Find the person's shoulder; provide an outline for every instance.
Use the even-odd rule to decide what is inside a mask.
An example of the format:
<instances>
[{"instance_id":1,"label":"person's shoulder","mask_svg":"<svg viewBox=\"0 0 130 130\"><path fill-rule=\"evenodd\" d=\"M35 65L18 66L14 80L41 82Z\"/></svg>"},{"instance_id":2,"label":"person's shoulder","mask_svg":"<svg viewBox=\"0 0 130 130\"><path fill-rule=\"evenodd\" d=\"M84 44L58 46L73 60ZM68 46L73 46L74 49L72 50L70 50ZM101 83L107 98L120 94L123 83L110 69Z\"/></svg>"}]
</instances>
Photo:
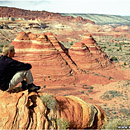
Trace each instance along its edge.
<instances>
[{"instance_id":1,"label":"person's shoulder","mask_svg":"<svg viewBox=\"0 0 130 130\"><path fill-rule=\"evenodd\" d=\"M3 59L5 57L2 55L0 55L0 59Z\"/></svg>"},{"instance_id":2,"label":"person's shoulder","mask_svg":"<svg viewBox=\"0 0 130 130\"><path fill-rule=\"evenodd\" d=\"M9 62L13 61L13 59L7 56L2 55L1 58L6 61Z\"/></svg>"}]
</instances>

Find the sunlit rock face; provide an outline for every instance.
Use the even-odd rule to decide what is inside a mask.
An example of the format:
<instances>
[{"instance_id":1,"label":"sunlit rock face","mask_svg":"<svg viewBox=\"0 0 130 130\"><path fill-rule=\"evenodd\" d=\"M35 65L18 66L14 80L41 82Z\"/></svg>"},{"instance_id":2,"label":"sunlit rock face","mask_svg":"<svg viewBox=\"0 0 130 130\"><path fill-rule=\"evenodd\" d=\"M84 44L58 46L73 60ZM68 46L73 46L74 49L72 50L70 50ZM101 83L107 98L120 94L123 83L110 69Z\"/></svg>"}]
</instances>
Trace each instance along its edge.
<instances>
[{"instance_id":1,"label":"sunlit rock face","mask_svg":"<svg viewBox=\"0 0 130 130\"><path fill-rule=\"evenodd\" d=\"M107 120L107 118L105 112L100 107L93 104L86 103L86 102L79 98L74 96L56 96L50 95L46 93L39 93L31 92L33 93L28 93L28 91L23 91L16 93L11 93L0 91L0 117L1 115L0 122L0 129L59 129L59 130L64 128L73 129L77 129L94 128L92 129L100 128L104 125ZM65 126L65 121L67 122ZM9 99L11 100L6 100Z\"/></svg>"},{"instance_id":2,"label":"sunlit rock face","mask_svg":"<svg viewBox=\"0 0 130 130\"><path fill-rule=\"evenodd\" d=\"M72 59L80 69L93 70L107 67L112 64L111 63L108 57L101 49L97 44L96 42L90 34L87 35L83 38L81 42L75 43L69 50L69 54Z\"/></svg>"},{"instance_id":3,"label":"sunlit rock face","mask_svg":"<svg viewBox=\"0 0 130 130\"><path fill-rule=\"evenodd\" d=\"M76 71L76 66L73 65L71 59L68 57L67 52L63 45L61 45L55 37L51 33L41 34L34 34L30 33L20 32L11 44L15 46L16 54L16 55L15 59L32 64L32 70L37 72L38 74L42 74L45 76L51 75L52 76L67 76L74 72L72 68L74 68Z\"/></svg>"},{"instance_id":4,"label":"sunlit rock face","mask_svg":"<svg viewBox=\"0 0 130 130\"><path fill-rule=\"evenodd\" d=\"M32 71L35 83L36 84L38 83L41 87L41 85L45 85L56 86L67 85L80 82L79 81L79 77L78 79L77 74L81 74L84 70L93 70L105 68L111 65L111 63L108 57L107 56L101 49L97 44L95 40L93 39L91 35L86 35L81 42L75 43L70 49L66 49L57 39L52 33L32 34L34 33L28 32L19 32L17 36L12 42L11 44L15 46L16 56L15 55L14 59L27 63L30 63L32 66L31 72Z\"/></svg>"}]
</instances>

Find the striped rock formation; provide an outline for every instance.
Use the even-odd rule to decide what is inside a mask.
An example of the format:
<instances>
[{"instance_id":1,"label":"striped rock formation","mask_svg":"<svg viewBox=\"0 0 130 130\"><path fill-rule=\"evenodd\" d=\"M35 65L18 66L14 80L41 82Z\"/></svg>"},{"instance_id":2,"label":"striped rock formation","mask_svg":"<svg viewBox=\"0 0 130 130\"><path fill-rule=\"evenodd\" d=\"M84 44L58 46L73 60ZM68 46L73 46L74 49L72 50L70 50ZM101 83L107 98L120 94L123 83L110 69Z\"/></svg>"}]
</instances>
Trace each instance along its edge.
<instances>
[{"instance_id":1,"label":"striped rock formation","mask_svg":"<svg viewBox=\"0 0 130 130\"><path fill-rule=\"evenodd\" d=\"M96 42L90 34L89 34L85 36L82 41L74 44L69 50L69 54L71 58L76 64L80 69L93 70L107 67L112 64L111 63L108 57L101 49L97 44Z\"/></svg>"},{"instance_id":2,"label":"striped rock formation","mask_svg":"<svg viewBox=\"0 0 130 130\"><path fill-rule=\"evenodd\" d=\"M33 34L29 32L28 33L22 32L20 32L11 44L15 46L16 55L15 59L25 62L31 63L32 65L32 71L36 71L38 75L39 74L44 76L61 77L68 76L78 69L75 67L71 60L67 55L67 52L65 48L61 45L53 35L54 34L49 33L43 34Z\"/></svg>"},{"instance_id":3,"label":"striped rock formation","mask_svg":"<svg viewBox=\"0 0 130 130\"><path fill-rule=\"evenodd\" d=\"M28 91L24 91L17 93L12 93L4 92L0 91L0 117L1 115L0 122L0 129L66 129L64 128L72 129L97 128L102 128L107 119L105 114L104 112L100 107L87 103L82 100L78 98L73 96L69 96L65 97L66 96L54 97L54 96L42 93L37 93L31 92L33 93L28 94Z\"/></svg>"}]
</instances>

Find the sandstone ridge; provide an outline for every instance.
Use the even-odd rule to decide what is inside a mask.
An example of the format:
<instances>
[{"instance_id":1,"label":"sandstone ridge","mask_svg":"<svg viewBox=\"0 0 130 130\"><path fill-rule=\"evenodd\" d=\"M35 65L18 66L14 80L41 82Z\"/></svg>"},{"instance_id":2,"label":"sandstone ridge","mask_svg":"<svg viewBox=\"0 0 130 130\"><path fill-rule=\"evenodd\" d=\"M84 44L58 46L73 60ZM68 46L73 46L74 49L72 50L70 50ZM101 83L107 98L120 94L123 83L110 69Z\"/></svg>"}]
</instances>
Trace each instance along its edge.
<instances>
[{"instance_id":1,"label":"sandstone ridge","mask_svg":"<svg viewBox=\"0 0 130 130\"><path fill-rule=\"evenodd\" d=\"M24 91L17 93L12 93L4 92L0 91L0 116L1 114L0 123L0 129L63 129L67 128L72 129L96 128L102 128L104 124L106 121L106 116L103 110L98 106L93 105L85 102L79 98L78 98L74 96L66 96L68 97L62 96L54 96L44 93L35 93L33 92L29 94L28 91Z\"/></svg>"},{"instance_id":2,"label":"sandstone ridge","mask_svg":"<svg viewBox=\"0 0 130 130\"><path fill-rule=\"evenodd\" d=\"M34 19L45 20L53 20L60 21L73 22L78 23L76 22L83 23L90 23L94 24L94 22L88 19L83 19L83 18L79 16L76 18L72 16L63 16L59 13L55 13L44 11L33 11L21 9L16 8L4 7L0 7L0 17L3 17L22 18L30 20L28 19L36 20Z\"/></svg>"}]
</instances>

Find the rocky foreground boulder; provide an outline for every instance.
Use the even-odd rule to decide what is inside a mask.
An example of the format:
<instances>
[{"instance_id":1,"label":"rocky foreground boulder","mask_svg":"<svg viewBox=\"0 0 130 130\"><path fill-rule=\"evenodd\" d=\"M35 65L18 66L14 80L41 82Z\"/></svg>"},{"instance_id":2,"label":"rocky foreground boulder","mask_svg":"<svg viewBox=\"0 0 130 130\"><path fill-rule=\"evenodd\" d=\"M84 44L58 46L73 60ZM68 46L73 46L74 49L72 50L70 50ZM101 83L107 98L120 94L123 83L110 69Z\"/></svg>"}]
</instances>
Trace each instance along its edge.
<instances>
[{"instance_id":1,"label":"rocky foreground boulder","mask_svg":"<svg viewBox=\"0 0 130 130\"><path fill-rule=\"evenodd\" d=\"M39 93L31 92L33 93L28 93L28 91L22 91L18 93L11 93L0 91L0 129L66 129L66 128L70 129L74 129L95 128L102 128L104 124L106 121L106 116L103 110L98 106L90 104L85 102L79 98L74 96L53 96L49 94L43 93Z\"/></svg>"}]
</instances>

